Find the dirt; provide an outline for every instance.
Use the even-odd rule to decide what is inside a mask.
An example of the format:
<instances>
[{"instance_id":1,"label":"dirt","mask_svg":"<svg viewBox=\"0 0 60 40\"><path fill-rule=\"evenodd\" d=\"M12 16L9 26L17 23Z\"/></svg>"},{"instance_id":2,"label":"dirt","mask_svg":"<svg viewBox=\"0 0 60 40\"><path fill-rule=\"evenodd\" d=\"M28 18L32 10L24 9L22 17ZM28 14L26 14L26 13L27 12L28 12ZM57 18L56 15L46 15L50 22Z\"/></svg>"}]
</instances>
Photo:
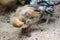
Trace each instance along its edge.
<instances>
[{"instance_id":1,"label":"dirt","mask_svg":"<svg viewBox=\"0 0 60 40\"><path fill-rule=\"evenodd\" d=\"M32 29L34 29L30 34L32 35L30 37L23 35L21 35L21 28L16 28L12 26L9 22L9 19L8 18L13 15L4 16L0 15L0 40L60 40L60 5L59 5L55 7L55 11L54 15L55 14L54 19L54 21L52 17L52 22L51 20L49 24L44 23L36 25L34 25L33 24Z\"/></svg>"}]
</instances>

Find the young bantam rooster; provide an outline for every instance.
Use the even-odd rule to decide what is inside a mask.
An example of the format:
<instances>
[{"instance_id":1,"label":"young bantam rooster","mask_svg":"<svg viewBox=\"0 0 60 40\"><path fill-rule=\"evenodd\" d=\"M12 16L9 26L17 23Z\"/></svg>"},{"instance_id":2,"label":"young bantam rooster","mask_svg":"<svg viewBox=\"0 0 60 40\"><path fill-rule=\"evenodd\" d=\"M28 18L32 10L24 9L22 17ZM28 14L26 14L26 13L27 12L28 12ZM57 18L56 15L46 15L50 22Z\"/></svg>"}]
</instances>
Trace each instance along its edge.
<instances>
[{"instance_id":1,"label":"young bantam rooster","mask_svg":"<svg viewBox=\"0 0 60 40\"><path fill-rule=\"evenodd\" d=\"M20 7L17 9L15 13L16 17L14 20L15 21L12 21L13 26L18 28L23 26L26 25L27 25L27 26L24 32L22 33L26 32L24 33L28 33L31 29L31 26L37 22L41 16L42 15L41 12L35 11L37 10L33 7L28 6L30 5L26 5L24 6L20 8Z\"/></svg>"}]
</instances>

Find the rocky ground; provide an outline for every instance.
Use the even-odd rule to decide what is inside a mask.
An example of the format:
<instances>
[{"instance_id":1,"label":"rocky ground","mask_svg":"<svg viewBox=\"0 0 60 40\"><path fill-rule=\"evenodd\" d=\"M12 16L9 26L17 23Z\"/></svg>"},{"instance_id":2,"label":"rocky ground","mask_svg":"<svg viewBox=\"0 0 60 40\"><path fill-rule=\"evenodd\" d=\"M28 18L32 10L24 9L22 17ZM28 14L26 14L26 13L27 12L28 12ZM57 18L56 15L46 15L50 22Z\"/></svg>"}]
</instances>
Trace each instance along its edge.
<instances>
[{"instance_id":1,"label":"rocky ground","mask_svg":"<svg viewBox=\"0 0 60 40\"><path fill-rule=\"evenodd\" d=\"M55 13L54 20L50 21L50 23L49 24L41 23L43 24L33 25L33 29L36 29L31 32L31 36L30 37L22 35L21 34L21 28L17 28L13 27L10 23L9 25L9 19L8 21L9 16L7 19L7 16L0 16L0 40L60 40L60 5L59 5L55 7L55 11L54 15ZM11 15L10 14L10 16L11 16ZM42 30L41 31L41 29L42 29Z\"/></svg>"}]
</instances>

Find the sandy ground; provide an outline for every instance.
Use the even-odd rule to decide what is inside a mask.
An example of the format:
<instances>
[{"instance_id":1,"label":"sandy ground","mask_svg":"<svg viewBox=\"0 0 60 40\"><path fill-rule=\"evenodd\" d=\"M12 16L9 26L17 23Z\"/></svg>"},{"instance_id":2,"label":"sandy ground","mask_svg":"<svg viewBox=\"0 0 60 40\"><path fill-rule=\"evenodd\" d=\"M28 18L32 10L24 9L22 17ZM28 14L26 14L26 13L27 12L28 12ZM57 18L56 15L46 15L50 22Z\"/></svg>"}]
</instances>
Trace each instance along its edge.
<instances>
[{"instance_id":1,"label":"sandy ground","mask_svg":"<svg viewBox=\"0 0 60 40\"><path fill-rule=\"evenodd\" d=\"M54 12L55 16L55 20L49 22L51 23L48 24L44 24L46 23L35 25L33 25L33 29L35 29L35 30L31 32L31 37L25 36L20 34L21 32L21 28L16 28L11 25L12 24L7 23L7 18L4 16L0 16L0 40L60 40L60 5L56 7L55 8L55 14ZM41 30L42 28L42 32Z\"/></svg>"},{"instance_id":2,"label":"sandy ground","mask_svg":"<svg viewBox=\"0 0 60 40\"><path fill-rule=\"evenodd\" d=\"M45 24L45 23L37 25L33 25L33 29L35 29L35 30L31 32L31 37L25 36L20 34L21 30L21 28L16 28L11 25L12 24L1 22L0 20L0 40L58 40L56 39L60 40L60 18L56 18L55 22L50 22L49 24ZM40 30L41 28L42 30L43 31Z\"/></svg>"}]
</instances>

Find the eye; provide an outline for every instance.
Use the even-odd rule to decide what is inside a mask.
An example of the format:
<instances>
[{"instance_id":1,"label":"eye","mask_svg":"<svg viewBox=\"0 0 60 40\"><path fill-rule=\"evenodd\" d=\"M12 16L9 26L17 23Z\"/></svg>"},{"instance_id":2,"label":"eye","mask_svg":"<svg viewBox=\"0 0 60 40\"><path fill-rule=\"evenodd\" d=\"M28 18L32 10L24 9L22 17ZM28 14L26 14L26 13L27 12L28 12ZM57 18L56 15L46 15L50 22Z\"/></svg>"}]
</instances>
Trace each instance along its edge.
<instances>
[{"instance_id":1,"label":"eye","mask_svg":"<svg viewBox=\"0 0 60 40\"><path fill-rule=\"evenodd\" d=\"M35 17L30 17L30 19L33 19Z\"/></svg>"},{"instance_id":2,"label":"eye","mask_svg":"<svg viewBox=\"0 0 60 40\"><path fill-rule=\"evenodd\" d=\"M39 12L41 11L39 10L33 10Z\"/></svg>"}]
</instances>

